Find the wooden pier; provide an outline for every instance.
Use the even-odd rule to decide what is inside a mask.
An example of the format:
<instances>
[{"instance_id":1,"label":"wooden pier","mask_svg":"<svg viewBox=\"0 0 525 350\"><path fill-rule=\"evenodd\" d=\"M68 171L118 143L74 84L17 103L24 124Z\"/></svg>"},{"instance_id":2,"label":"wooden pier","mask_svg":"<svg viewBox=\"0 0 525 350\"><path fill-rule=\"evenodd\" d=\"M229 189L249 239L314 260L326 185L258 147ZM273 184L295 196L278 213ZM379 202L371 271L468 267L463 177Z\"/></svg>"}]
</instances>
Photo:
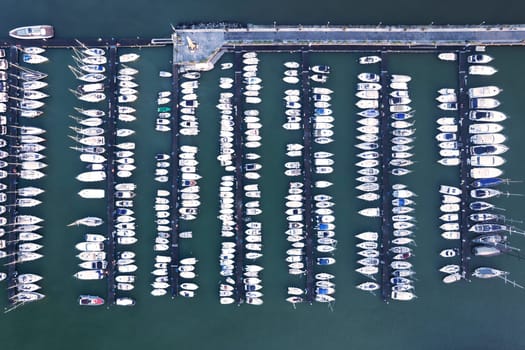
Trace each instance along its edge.
<instances>
[{"instance_id":1,"label":"wooden pier","mask_svg":"<svg viewBox=\"0 0 525 350\"><path fill-rule=\"evenodd\" d=\"M381 200L381 229L379 250L381 259L380 263L381 267L381 294L384 301L390 300L391 286L390 281L391 269L390 265L391 261L390 247L393 227L392 216L392 186L390 182L390 172L391 168L389 162L392 158L390 129L389 94L390 75L388 69L388 53L382 51L380 55L381 56L380 69L380 79L382 87L380 105L380 139L378 151L380 155L381 177L381 184L379 193Z\"/></svg>"},{"instance_id":2,"label":"wooden pier","mask_svg":"<svg viewBox=\"0 0 525 350\"><path fill-rule=\"evenodd\" d=\"M108 264L107 271L107 306L115 304L115 274L117 255L117 237L115 229L115 199L115 169L116 165L115 158L116 133L117 107L117 96L118 92L117 79L117 49L116 45L109 46L108 61L108 73L110 77L108 89L108 106L107 129L106 155L107 157L106 181L107 211L107 235L108 239L107 246L107 258Z\"/></svg>"},{"instance_id":3,"label":"wooden pier","mask_svg":"<svg viewBox=\"0 0 525 350\"><path fill-rule=\"evenodd\" d=\"M312 195L313 184L312 181L313 172L312 163L312 114L310 90L309 52L304 49L301 53L300 69L301 67L301 101L302 111L301 120L303 127L303 179L304 189L303 193L304 203L304 224L305 246L305 256L306 276L305 293L306 301L312 303L315 298L315 275L314 248L315 236L314 238L315 216L311 214L315 210Z\"/></svg>"},{"instance_id":4,"label":"wooden pier","mask_svg":"<svg viewBox=\"0 0 525 350\"><path fill-rule=\"evenodd\" d=\"M469 232L469 221L470 209L469 205L470 201L469 187L470 179L470 164L469 160L470 156L470 140L469 127L470 123L469 114L469 102L467 82L468 82L468 69L467 56L473 53L470 49L458 51L458 83L459 87L458 92L458 114L459 118L458 139L461 160L460 167L460 189L462 189L460 207L460 238L461 242L460 251L460 273L464 279L469 280L471 273L470 269L471 251Z\"/></svg>"},{"instance_id":5,"label":"wooden pier","mask_svg":"<svg viewBox=\"0 0 525 350\"><path fill-rule=\"evenodd\" d=\"M179 190L181 187L179 164L180 137L179 130L179 117L178 102L180 77L179 76L179 66L173 63L172 68L171 91L172 92L170 105L171 111L171 150L170 154L171 170L171 196L170 204L171 212L170 217L171 221L171 246L170 248L171 262L169 270L170 288L172 298L178 297L179 281L179 274L178 270L180 258L179 242L180 220L180 216L178 212L179 206Z\"/></svg>"},{"instance_id":6,"label":"wooden pier","mask_svg":"<svg viewBox=\"0 0 525 350\"><path fill-rule=\"evenodd\" d=\"M7 242L6 251L8 255L7 260L7 296L10 305L14 304L13 298L17 293L17 282L16 277L18 273L17 270L18 232L14 224L17 213L17 206L15 205L17 196L16 192L17 188L18 176L16 166L17 158L14 156L19 153L18 144L19 146L18 131L18 111L14 108L18 106L16 100L11 98L7 103L6 117L8 126L15 126L7 129L7 147L11 158L15 158L8 165L6 169L8 174L7 179L7 204L6 212L7 224L4 226L7 231ZM18 49L13 46L9 48L8 55L9 66L8 71L9 76L8 81L11 86L18 86L18 79L13 64L18 65Z\"/></svg>"},{"instance_id":7,"label":"wooden pier","mask_svg":"<svg viewBox=\"0 0 525 350\"><path fill-rule=\"evenodd\" d=\"M235 191L234 195L235 201L235 219L236 223L235 230L235 241L236 245L234 274L235 272L235 291L234 295L237 303L243 302L245 298L245 290L243 281L244 259L244 231L245 227L244 216L244 185L243 158L244 153L243 144L243 101L242 86L243 82L242 67L242 51L236 51L234 55L234 88L233 107L234 129L235 171Z\"/></svg>"}]
</instances>

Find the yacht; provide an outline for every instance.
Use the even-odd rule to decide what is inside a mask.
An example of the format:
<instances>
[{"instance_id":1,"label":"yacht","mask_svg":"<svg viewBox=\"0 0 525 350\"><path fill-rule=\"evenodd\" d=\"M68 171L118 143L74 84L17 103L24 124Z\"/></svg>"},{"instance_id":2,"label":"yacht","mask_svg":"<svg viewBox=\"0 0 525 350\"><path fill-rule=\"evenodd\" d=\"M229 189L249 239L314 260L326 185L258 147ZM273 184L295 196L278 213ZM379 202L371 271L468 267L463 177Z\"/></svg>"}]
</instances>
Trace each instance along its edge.
<instances>
[{"instance_id":1,"label":"yacht","mask_svg":"<svg viewBox=\"0 0 525 350\"><path fill-rule=\"evenodd\" d=\"M468 93L470 98L480 98L493 97L497 95L503 90L496 86L483 86L481 87L469 88Z\"/></svg>"},{"instance_id":2,"label":"yacht","mask_svg":"<svg viewBox=\"0 0 525 350\"><path fill-rule=\"evenodd\" d=\"M82 173L81 173L75 178L78 180L82 182L96 182L105 180L106 176L106 172L102 171L90 171Z\"/></svg>"},{"instance_id":3,"label":"yacht","mask_svg":"<svg viewBox=\"0 0 525 350\"><path fill-rule=\"evenodd\" d=\"M35 25L31 26L27 26L19 27L13 29L9 31L9 35L17 39L48 39L54 37L54 30L53 26L49 25Z\"/></svg>"}]
</instances>

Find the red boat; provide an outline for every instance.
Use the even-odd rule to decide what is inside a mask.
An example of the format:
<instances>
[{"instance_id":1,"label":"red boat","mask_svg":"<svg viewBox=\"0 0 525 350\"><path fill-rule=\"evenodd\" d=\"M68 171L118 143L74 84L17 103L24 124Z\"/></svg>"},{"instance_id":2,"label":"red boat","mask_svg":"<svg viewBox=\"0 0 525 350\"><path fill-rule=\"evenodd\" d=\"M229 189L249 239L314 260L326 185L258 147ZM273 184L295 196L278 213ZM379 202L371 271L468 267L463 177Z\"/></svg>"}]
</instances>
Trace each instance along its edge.
<instances>
[{"instance_id":1,"label":"red boat","mask_svg":"<svg viewBox=\"0 0 525 350\"><path fill-rule=\"evenodd\" d=\"M103 305L104 303L104 299L100 297L96 296L86 295L80 295L78 301L80 306L94 306Z\"/></svg>"}]
</instances>

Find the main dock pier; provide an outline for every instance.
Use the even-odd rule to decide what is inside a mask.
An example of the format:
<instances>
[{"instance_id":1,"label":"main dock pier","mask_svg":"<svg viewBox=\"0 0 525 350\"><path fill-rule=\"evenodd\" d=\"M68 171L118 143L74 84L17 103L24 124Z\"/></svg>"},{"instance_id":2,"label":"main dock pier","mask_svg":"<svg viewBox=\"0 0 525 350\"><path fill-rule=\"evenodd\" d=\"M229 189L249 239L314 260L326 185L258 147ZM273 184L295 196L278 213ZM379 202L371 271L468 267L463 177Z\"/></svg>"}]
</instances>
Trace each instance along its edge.
<instances>
[{"instance_id":1,"label":"main dock pier","mask_svg":"<svg viewBox=\"0 0 525 350\"><path fill-rule=\"evenodd\" d=\"M341 51L360 51L385 48L391 50L416 50L424 49L429 50L448 49L455 47L476 46L525 45L525 25L479 25L453 26L449 25L399 26L350 26L344 25L334 26L328 25L306 26L298 25L290 26L270 25L193 24L176 27L172 37L174 62L191 66L214 63L226 52L232 52L239 49L262 51L269 49L273 51L299 51L303 46L312 51L336 52Z\"/></svg>"}]
</instances>

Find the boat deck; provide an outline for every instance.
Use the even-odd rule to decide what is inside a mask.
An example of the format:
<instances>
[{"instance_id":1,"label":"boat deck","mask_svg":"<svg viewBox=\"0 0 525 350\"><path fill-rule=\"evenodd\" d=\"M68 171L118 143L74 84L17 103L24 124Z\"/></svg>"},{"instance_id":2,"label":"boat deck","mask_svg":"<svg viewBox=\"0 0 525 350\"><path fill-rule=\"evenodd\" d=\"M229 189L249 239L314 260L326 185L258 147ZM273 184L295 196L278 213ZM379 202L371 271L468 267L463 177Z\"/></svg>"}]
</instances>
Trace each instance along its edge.
<instances>
[{"instance_id":1,"label":"boat deck","mask_svg":"<svg viewBox=\"0 0 525 350\"><path fill-rule=\"evenodd\" d=\"M303 127L303 164L304 174L303 181L304 214L305 254L306 278L305 290L306 301L312 303L315 298L314 292L315 288L314 253L314 235L315 217L312 213L314 209L312 194L313 183L312 182L313 171L312 162L312 109L310 97L309 60L309 51L303 50L301 53L301 98L302 114L301 119Z\"/></svg>"},{"instance_id":2,"label":"boat deck","mask_svg":"<svg viewBox=\"0 0 525 350\"><path fill-rule=\"evenodd\" d=\"M17 282L16 277L18 273L17 268L17 257L18 235L14 225L15 217L17 215L16 196L17 184L18 178L16 166L17 159L13 159L8 165L6 169L8 174L7 181L7 200L5 204L7 209L7 234L7 244L6 251L8 255L7 260L7 295L9 304L14 304L13 298L17 293ZM18 111L12 108L17 106L16 99L9 99L7 103L6 117L8 125L16 127L8 128L7 132L9 137L6 138L8 150L11 157L19 153L18 147L19 144L16 125L18 127ZM14 46L9 48L7 60L9 61L8 76L8 81L11 86L18 86L17 71L12 64L18 64L18 49Z\"/></svg>"},{"instance_id":3,"label":"boat deck","mask_svg":"<svg viewBox=\"0 0 525 350\"><path fill-rule=\"evenodd\" d=\"M458 138L460 149L461 162L460 167L460 187L462 191L460 207L460 238L461 242L460 253L460 272L465 280L469 280L471 273L470 269L471 253L470 239L468 230L470 210L469 205L470 200L469 191L470 176L469 172L470 168L469 161L470 149L470 139L469 130L470 120L468 115L469 111L469 103L467 81L468 83L468 67L467 56L474 53L471 49L466 49L458 52L458 82L459 86L458 93L458 104L459 126Z\"/></svg>"},{"instance_id":4,"label":"boat deck","mask_svg":"<svg viewBox=\"0 0 525 350\"><path fill-rule=\"evenodd\" d=\"M379 249L381 258L381 296L386 303L390 298L391 287L390 282L391 266L390 268L391 258L389 252L393 227L392 216L392 186L390 182L391 178L389 162L392 158L391 143L389 109L389 93L390 75L388 69L388 53L382 51L380 55L382 59L380 63L380 79L382 87L381 91L380 110L380 141L379 146L381 173L381 184L379 193L381 197L381 228Z\"/></svg>"},{"instance_id":5,"label":"boat deck","mask_svg":"<svg viewBox=\"0 0 525 350\"><path fill-rule=\"evenodd\" d=\"M107 213L107 235L108 239L107 248L107 256L108 266L106 271L107 275L107 303L108 307L114 304L115 300L115 274L117 255L117 236L115 230L115 185L116 181L115 176L115 169L116 165L115 158L116 132L117 108L117 97L118 89L116 81L117 69L117 46L113 44L109 46L108 61L108 75L112 77L109 81L107 129L106 155L107 159L106 179Z\"/></svg>"},{"instance_id":6,"label":"boat deck","mask_svg":"<svg viewBox=\"0 0 525 350\"><path fill-rule=\"evenodd\" d=\"M171 110L171 161L171 169L172 173L171 180L171 198L170 202L171 208L171 250L170 248L171 262L170 267L168 272L170 281L171 295L173 299L178 295L179 281L179 275L178 268L180 259L179 240L180 222L178 210L180 181L179 160L180 139L179 128L179 119L178 102L180 77L179 74L179 66L173 63L172 68L171 89L172 95L170 104Z\"/></svg>"},{"instance_id":7,"label":"boat deck","mask_svg":"<svg viewBox=\"0 0 525 350\"><path fill-rule=\"evenodd\" d=\"M235 262L235 291L234 295L237 303L243 302L245 298L245 291L243 281L244 259L244 233L245 225L243 201L244 195L244 184L243 161L244 150L243 147L243 112L243 104L242 83L243 79L242 62L242 51L235 51L234 56L234 88L233 107L234 129L235 171L235 216L236 224L235 241L236 245Z\"/></svg>"}]
</instances>

